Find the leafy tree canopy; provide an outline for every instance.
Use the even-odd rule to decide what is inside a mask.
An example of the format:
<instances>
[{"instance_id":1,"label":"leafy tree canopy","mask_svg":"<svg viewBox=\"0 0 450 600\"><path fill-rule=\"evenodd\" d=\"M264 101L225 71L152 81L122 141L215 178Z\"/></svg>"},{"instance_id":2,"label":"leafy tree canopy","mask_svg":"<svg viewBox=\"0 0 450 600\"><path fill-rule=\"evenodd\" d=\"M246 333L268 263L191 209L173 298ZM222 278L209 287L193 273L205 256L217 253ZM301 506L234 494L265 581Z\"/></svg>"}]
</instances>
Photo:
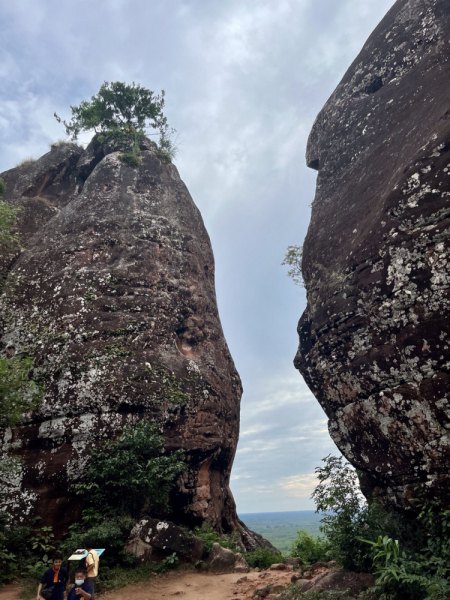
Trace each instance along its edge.
<instances>
[{"instance_id":1,"label":"leafy tree canopy","mask_svg":"<svg viewBox=\"0 0 450 600\"><path fill-rule=\"evenodd\" d=\"M83 101L77 106L71 106L72 118L69 122L64 121L55 112L54 117L65 126L67 135L75 141L81 131L93 131L97 133L118 129L125 132L144 131L149 127L159 130L162 137L168 134L167 120L163 113L165 94L163 90L160 95L156 95L151 91L134 83L130 85L120 82L104 82L96 95L92 96L91 101Z\"/></svg>"}]
</instances>

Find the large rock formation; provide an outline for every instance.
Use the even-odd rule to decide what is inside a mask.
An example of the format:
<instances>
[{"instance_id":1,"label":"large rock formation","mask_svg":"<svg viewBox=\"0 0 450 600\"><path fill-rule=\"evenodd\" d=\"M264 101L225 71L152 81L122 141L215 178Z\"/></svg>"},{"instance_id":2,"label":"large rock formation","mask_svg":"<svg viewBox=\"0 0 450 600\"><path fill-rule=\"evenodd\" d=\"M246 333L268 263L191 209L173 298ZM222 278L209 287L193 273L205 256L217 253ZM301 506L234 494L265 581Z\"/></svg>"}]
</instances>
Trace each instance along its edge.
<instances>
[{"instance_id":1,"label":"large rock formation","mask_svg":"<svg viewBox=\"0 0 450 600\"><path fill-rule=\"evenodd\" d=\"M450 206L450 6L447 0L398 0L378 26L316 119L307 148L307 165L318 170L317 191L312 210L311 222L304 247L303 272L309 302L299 324L300 349L294 362L329 417L330 435L347 458L367 475L367 481L387 505L408 508L416 485L423 482L426 493L448 506L450 502L450 274L449 270Z\"/></svg>"},{"instance_id":2,"label":"large rock formation","mask_svg":"<svg viewBox=\"0 0 450 600\"><path fill-rule=\"evenodd\" d=\"M58 145L36 162L2 173L7 188L6 201L22 208L17 226L25 250L2 255L4 285L1 300L1 353L30 355L35 361L34 377L46 387L43 403L16 428L2 432L3 452L24 459L9 479L8 509L20 518L38 514L60 534L80 515L80 499L72 493L91 446L119 434L126 423L145 418L160 425L168 449L185 448L190 469L172 499L173 510L165 516L178 524L191 526L206 523L221 531L239 530L250 548L256 539L238 520L228 481L238 439L241 384L222 332L215 296L213 252L202 219L174 165L161 160L153 143L145 140L141 149L142 164L136 170L121 163L118 152L93 142L86 151L74 145Z\"/></svg>"}]
</instances>

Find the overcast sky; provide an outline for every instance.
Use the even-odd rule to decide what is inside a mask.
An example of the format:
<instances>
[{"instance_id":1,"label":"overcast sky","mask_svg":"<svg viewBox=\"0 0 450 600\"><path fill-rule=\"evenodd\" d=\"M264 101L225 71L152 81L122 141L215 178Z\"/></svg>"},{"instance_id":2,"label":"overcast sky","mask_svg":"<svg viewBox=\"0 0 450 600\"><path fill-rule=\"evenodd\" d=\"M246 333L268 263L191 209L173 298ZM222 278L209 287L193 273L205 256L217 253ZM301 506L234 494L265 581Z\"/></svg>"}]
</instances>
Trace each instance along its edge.
<instances>
[{"instance_id":1,"label":"overcast sky","mask_svg":"<svg viewBox=\"0 0 450 600\"><path fill-rule=\"evenodd\" d=\"M48 150L48 144L63 137L64 131L53 118L54 111L66 118L70 116L69 106L95 94L104 80L136 82L155 91L166 90L166 116L179 133L180 152L175 162L205 220L215 253L217 294L224 331L244 387L241 416L241 435L232 476L232 487L239 513L311 509L314 469L329 452L337 452L328 435L325 415L292 365L298 342L296 326L305 305L304 293L286 277L286 268L279 265L289 244L302 244L308 225L316 173L305 167L304 155L308 133L317 114L377 24L395 0L98 0L0 0L0 172L16 165L21 159L40 156Z\"/></svg>"}]
</instances>

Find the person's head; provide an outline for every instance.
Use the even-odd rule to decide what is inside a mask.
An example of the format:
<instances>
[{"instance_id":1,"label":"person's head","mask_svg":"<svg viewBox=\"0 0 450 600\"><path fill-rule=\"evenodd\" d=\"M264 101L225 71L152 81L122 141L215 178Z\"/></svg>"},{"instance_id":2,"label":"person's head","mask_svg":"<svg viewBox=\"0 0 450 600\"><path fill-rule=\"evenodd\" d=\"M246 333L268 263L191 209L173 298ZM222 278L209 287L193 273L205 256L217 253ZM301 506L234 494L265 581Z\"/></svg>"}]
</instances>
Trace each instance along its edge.
<instances>
[{"instance_id":1,"label":"person's head","mask_svg":"<svg viewBox=\"0 0 450 600\"><path fill-rule=\"evenodd\" d=\"M75 573L75 584L78 585L82 585L84 582L87 576L87 574L85 570L83 569L77 569Z\"/></svg>"},{"instance_id":2,"label":"person's head","mask_svg":"<svg viewBox=\"0 0 450 600\"><path fill-rule=\"evenodd\" d=\"M53 569L55 570L59 570L62 564L63 559L61 555L57 554L53 556Z\"/></svg>"},{"instance_id":3,"label":"person's head","mask_svg":"<svg viewBox=\"0 0 450 600\"><path fill-rule=\"evenodd\" d=\"M85 549L89 551L90 549L91 551L93 547L93 543L91 539L92 538L86 538L84 542Z\"/></svg>"}]
</instances>

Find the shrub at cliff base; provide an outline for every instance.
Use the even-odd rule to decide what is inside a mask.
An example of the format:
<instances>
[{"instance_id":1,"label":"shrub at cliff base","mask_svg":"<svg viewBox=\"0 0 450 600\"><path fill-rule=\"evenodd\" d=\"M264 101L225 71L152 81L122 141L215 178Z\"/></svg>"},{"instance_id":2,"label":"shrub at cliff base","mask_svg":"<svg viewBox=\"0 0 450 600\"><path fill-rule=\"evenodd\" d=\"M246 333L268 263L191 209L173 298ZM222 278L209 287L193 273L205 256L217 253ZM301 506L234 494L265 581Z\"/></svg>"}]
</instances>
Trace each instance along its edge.
<instances>
[{"instance_id":1,"label":"shrub at cliff base","mask_svg":"<svg viewBox=\"0 0 450 600\"><path fill-rule=\"evenodd\" d=\"M282 560L280 553L276 552L269 548L262 547L250 552L244 553L243 555L248 564L252 568L258 568L262 570L268 569L272 564L280 563Z\"/></svg>"},{"instance_id":2,"label":"shrub at cliff base","mask_svg":"<svg viewBox=\"0 0 450 600\"><path fill-rule=\"evenodd\" d=\"M80 522L72 525L64 540L58 546L58 551L68 557L76 548L84 547L88 537L95 547L107 548L102 560L100 591L122 586L147 577L155 570L155 566L137 565L135 556L125 552L124 547L132 528L138 519L168 507L170 493L175 486L177 479L186 469L183 450L170 453L165 452L164 437L156 426L141 420L135 426L127 425L116 442L108 441L101 447L93 448L81 481L74 485L74 489L87 505ZM0 582L9 581L20 574L25 596L32 590L42 573L51 563L51 554L55 548L52 531L37 524L26 528L13 526L8 515L3 512L0 516ZM167 569L177 561L173 557L162 565ZM30 546L30 539L37 541ZM77 566L71 563L72 570Z\"/></svg>"},{"instance_id":3,"label":"shrub at cliff base","mask_svg":"<svg viewBox=\"0 0 450 600\"><path fill-rule=\"evenodd\" d=\"M221 535L209 525L206 524L201 527L194 527L194 534L204 542L204 558L208 557L214 543L219 543L219 545L225 548L230 549L235 552L237 552L237 548L234 534Z\"/></svg>"},{"instance_id":4,"label":"shrub at cliff base","mask_svg":"<svg viewBox=\"0 0 450 600\"><path fill-rule=\"evenodd\" d=\"M315 537L303 530L299 530L295 541L292 543L291 556L301 558L304 564L312 564L316 562L326 562L332 559L331 546L327 539L322 537Z\"/></svg>"},{"instance_id":5,"label":"shrub at cliff base","mask_svg":"<svg viewBox=\"0 0 450 600\"><path fill-rule=\"evenodd\" d=\"M84 471L81 481L74 486L74 491L79 495L91 506L108 515L112 511L119 515L131 516L136 522L143 514L153 513L168 507L170 491L175 487L177 479L186 469L183 449L165 454L164 437L155 425L145 421L140 421L134 425L126 425L121 436L115 442L109 441L102 445L91 450L90 459Z\"/></svg>"},{"instance_id":6,"label":"shrub at cliff base","mask_svg":"<svg viewBox=\"0 0 450 600\"><path fill-rule=\"evenodd\" d=\"M405 517L399 514L385 512L375 499L367 503L360 492L357 473L343 458L329 456L324 459L324 466L316 469L319 483L313 494L317 510L324 513L321 529L328 539L330 557L339 562L347 569L355 571L372 571L377 581L376 592L381 600L442 600L450 598L450 511L424 503L418 488L416 503L422 509L417 519Z\"/></svg>"}]
</instances>

